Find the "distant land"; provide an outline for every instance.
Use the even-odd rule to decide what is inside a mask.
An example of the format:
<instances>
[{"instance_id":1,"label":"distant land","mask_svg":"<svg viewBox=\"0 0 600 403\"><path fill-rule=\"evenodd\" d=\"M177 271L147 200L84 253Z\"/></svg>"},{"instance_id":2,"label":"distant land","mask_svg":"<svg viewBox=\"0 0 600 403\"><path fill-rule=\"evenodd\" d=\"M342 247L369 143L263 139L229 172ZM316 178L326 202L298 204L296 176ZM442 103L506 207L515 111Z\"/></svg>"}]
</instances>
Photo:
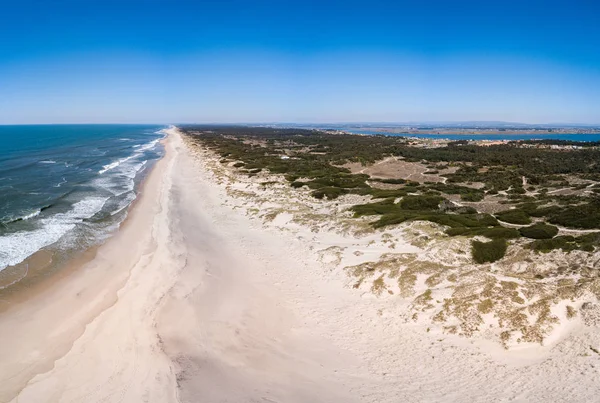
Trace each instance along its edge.
<instances>
[{"instance_id":1,"label":"distant land","mask_svg":"<svg viewBox=\"0 0 600 403\"><path fill-rule=\"evenodd\" d=\"M538 134L542 135L553 134L600 134L600 124L561 123L537 124L495 121L463 121L459 122L407 122L389 123L366 122L356 123L305 124L281 123L270 125L280 127L314 128L352 132L356 133L363 131L369 133L418 135L422 134L453 135L533 135Z\"/></svg>"}]
</instances>

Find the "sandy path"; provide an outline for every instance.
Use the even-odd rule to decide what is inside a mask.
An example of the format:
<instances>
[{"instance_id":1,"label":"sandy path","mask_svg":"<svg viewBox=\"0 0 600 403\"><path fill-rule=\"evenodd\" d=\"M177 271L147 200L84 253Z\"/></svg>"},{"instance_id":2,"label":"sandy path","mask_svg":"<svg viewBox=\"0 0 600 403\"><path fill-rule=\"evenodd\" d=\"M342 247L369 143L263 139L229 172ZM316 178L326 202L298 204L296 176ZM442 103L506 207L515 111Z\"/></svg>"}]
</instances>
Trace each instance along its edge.
<instances>
[{"instance_id":1,"label":"sandy path","mask_svg":"<svg viewBox=\"0 0 600 403\"><path fill-rule=\"evenodd\" d=\"M320 267L309 243L269 229L222 204L225 195L187 152L178 134L171 134L166 155L149 177L142 197L123 230L101 248L96 258L54 292L34 300L0 320L1 401L34 402L422 402L470 401L475 402L592 401L600 391L597 381L600 356L588 355L591 330L584 329L550 347L507 353L489 344L485 353L472 341L414 327L400 319L400 301L359 294L344 288L342 273Z\"/></svg>"}]
</instances>

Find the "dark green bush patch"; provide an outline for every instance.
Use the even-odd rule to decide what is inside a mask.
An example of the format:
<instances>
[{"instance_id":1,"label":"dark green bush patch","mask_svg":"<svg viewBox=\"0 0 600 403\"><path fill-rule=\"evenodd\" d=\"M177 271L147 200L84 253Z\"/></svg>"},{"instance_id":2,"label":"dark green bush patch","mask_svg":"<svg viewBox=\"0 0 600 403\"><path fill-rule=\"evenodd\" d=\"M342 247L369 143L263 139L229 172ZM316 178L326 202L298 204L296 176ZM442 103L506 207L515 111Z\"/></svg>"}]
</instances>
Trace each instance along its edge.
<instances>
[{"instance_id":1,"label":"dark green bush patch","mask_svg":"<svg viewBox=\"0 0 600 403\"><path fill-rule=\"evenodd\" d=\"M461 228L465 227L474 228L486 228L499 225L495 218L487 214L446 214L437 212L425 211L401 210L396 212L384 214L379 220L373 223L373 226L377 228L401 223L410 220L417 221L417 220L433 222L442 225L448 226L452 228Z\"/></svg>"},{"instance_id":2,"label":"dark green bush patch","mask_svg":"<svg viewBox=\"0 0 600 403\"><path fill-rule=\"evenodd\" d=\"M381 215L394 213L399 211L400 207L394 203L395 199L394 198L390 198L379 202L371 203L360 205L354 205L351 209L354 213L355 217L359 217L367 215Z\"/></svg>"},{"instance_id":3,"label":"dark green bush patch","mask_svg":"<svg viewBox=\"0 0 600 403\"><path fill-rule=\"evenodd\" d=\"M438 210L440 204L445 198L438 196L411 196L404 196L400 202L401 208L405 210Z\"/></svg>"},{"instance_id":4,"label":"dark green bush patch","mask_svg":"<svg viewBox=\"0 0 600 403\"><path fill-rule=\"evenodd\" d=\"M600 232L595 232L576 237L567 235L568 236L557 236L551 239L544 239L536 240L527 245L527 247L533 250L544 253L550 252L551 250L558 249L568 252L575 250L580 250L588 252L593 252L600 242Z\"/></svg>"},{"instance_id":5,"label":"dark green bush patch","mask_svg":"<svg viewBox=\"0 0 600 403\"><path fill-rule=\"evenodd\" d=\"M495 239L489 242L472 241L472 256L476 263L482 264L494 262L501 259L505 255L507 248L507 243L505 239Z\"/></svg>"},{"instance_id":6,"label":"dark green bush patch","mask_svg":"<svg viewBox=\"0 0 600 403\"><path fill-rule=\"evenodd\" d=\"M548 215L548 222L554 224L572 228L589 229L600 228L600 201L594 201L587 204L568 206Z\"/></svg>"},{"instance_id":7,"label":"dark green bush patch","mask_svg":"<svg viewBox=\"0 0 600 403\"><path fill-rule=\"evenodd\" d=\"M527 227L520 228L519 231L522 236L533 239L550 239L558 234L558 227L554 226L543 223L537 223Z\"/></svg>"},{"instance_id":8,"label":"dark green bush patch","mask_svg":"<svg viewBox=\"0 0 600 403\"><path fill-rule=\"evenodd\" d=\"M528 214L524 211L520 209L514 209L510 210L507 210L500 212L494 215L501 221L513 224L519 224L523 225L530 224L531 220Z\"/></svg>"},{"instance_id":9,"label":"dark green bush patch","mask_svg":"<svg viewBox=\"0 0 600 403\"><path fill-rule=\"evenodd\" d=\"M310 193L314 198L321 199L326 198L332 200L338 198L340 195L348 193L346 189L339 188L335 187L324 187L314 191Z\"/></svg>"}]
</instances>

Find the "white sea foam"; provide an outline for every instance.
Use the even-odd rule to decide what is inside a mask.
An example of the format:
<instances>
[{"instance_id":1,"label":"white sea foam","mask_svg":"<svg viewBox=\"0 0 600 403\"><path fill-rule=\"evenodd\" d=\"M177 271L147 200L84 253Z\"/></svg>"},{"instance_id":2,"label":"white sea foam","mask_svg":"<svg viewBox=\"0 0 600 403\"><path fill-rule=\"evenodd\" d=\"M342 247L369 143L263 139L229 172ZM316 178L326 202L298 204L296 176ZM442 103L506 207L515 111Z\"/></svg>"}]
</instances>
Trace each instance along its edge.
<instances>
[{"instance_id":1,"label":"white sea foam","mask_svg":"<svg viewBox=\"0 0 600 403\"><path fill-rule=\"evenodd\" d=\"M101 210L108 198L102 197L89 197L78 202L73 205L71 210L65 213L60 213L50 217L40 220L40 228L30 231L22 231L5 235L0 237L0 271L8 266L18 264L37 251L58 241L60 238L73 229L83 220L91 217Z\"/></svg>"},{"instance_id":2,"label":"white sea foam","mask_svg":"<svg viewBox=\"0 0 600 403\"><path fill-rule=\"evenodd\" d=\"M145 160L128 168L123 170L123 175L131 179L134 179L139 171L144 167L147 162L147 160Z\"/></svg>"},{"instance_id":3,"label":"white sea foam","mask_svg":"<svg viewBox=\"0 0 600 403\"><path fill-rule=\"evenodd\" d=\"M111 170L111 175L100 176L91 183L95 186L100 187L110 192L115 196L119 196L131 191L134 189L134 180L138 173L146 164L147 160L138 162L136 161L132 161L128 163L123 163Z\"/></svg>"},{"instance_id":4,"label":"white sea foam","mask_svg":"<svg viewBox=\"0 0 600 403\"><path fill-rule=\"evenodd\" d=\"M20 218L23 220L27 220L33 218L37 216L41 213L41 210L37 210Z\"/></svg>"},{"instance_id":5,"label":"white sea foam","mask_svg":"<svg viewBox=\"0 0 600 403\"><path fill-rule=\"evenodd\" d=\"M137 196L134 192L130 191L127 195L118 205L115 210L110 213L111 217L119 213L125 209L135 200Z\"/></svg>"},{"instance_id":6,"label":"white sea foam","mask_svg":"<svg viewBox=\"0 0 600 403\"><path fill-rule=\"evenodd\" d=\"M62 181L56 185L53 186L58 188L59 187L60 187L65 183L67 183L67 180L63 177L62 176Z\"/></svg>"},{"instance_id":7,"label":"white sea foam","mask_svg":"<svg viewBox=\"0 0 600 403\"><path fill-rule=\"evenodd\" d=\"M0 222L1 223L9 223L11 222L23 220L27 220L33 218L37 216L41 213L41 210L37 210L30 213L20 216L14 217L16 216L10 216L1 221Z\"/></svg>"},{"instance_id":8,"label":"white sea foam","mask_svg":"<svg viewBox=\"0 0 600 403\"><path fill-rule=\"evenodd\" d=\"M109 164L103 166L103 170L102 168L98 173L100 174L104 174L104 173L113 169L119 166L123 163L136 157L141 155L137 153L121 159L120 159Z\"/></svg>"},{"instance_id":9,"label":"white sea foam","mask_svg":"<svg viewBox=\"0 0 600 403\"><path fill-rule=\"evenodd\" d=\"M57 162L53 160L43 160L38 162L41 164L54 164Z\"/></svg>"},{"instance_id":10,"label":"white sea foam","mask_svg":"<svg viewBox=\"0 0 600 403\"><path fill-rule=\"evenodd\" d=\"M150 150L156 147L156 146L161 139L156 139L148 143L134 146L134 148L136 148L138 152L142 152L145 151Z\"/></svg>"}]
</instances>

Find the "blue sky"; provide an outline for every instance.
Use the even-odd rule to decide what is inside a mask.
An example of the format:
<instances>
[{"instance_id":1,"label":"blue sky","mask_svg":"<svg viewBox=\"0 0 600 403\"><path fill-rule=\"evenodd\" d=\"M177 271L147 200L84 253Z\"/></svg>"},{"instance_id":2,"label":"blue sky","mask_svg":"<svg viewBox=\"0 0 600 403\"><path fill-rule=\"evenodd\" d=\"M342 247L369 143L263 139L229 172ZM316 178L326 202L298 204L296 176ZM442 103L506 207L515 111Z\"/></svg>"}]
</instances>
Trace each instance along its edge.
<instances>
[{"instance_id":1,"label":"blue sky","mask_svg":"<svg viewBox=\"0 0 600 403\"><path fill-rule=\"evenodd\" d=\"M592 1L485 0L477 1L281 1L129 1L97 0L60 1L0 0L0 123L133 122L181 123L186 122L267 122L434 121L497 120L536 123L567 122L600 123L600 3Z\"/></svg>"}]
</instances>

